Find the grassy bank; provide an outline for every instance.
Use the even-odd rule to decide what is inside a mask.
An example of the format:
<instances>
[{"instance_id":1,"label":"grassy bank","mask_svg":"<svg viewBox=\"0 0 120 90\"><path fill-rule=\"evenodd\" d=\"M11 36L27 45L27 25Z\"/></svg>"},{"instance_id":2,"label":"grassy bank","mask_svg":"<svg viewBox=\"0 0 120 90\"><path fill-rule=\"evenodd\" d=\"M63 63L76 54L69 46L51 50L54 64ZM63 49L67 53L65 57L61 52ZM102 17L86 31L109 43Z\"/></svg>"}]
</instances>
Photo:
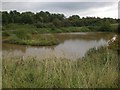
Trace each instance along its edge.
<instances>
[{"instance_id":1,"label":"grassy bank","mask_svg":"<svg viewBox=\"0 0 120 90\"><path fill-rule=\"evenodd\" d=\"M57 27L52 28L54 27L49 28L51 27L47 28L38 28L33 25L29 25L23 24L24 25L18 24L9 24L5 26L4 25L2 32L3 30L3 35L8 35L17 31L19 32L20 30L24 30L30 33L35 34L51 33L56 33L71 32L88 32L95 31L96 28L100 28L98 27L61 27L57 28Z\"/></svg>"},{"instance_id":2,"label":"grassy bank","mask_svg":"<svg viewBox=\"0 0 120 90\"><path fill-rule=\"evenodd\" d=\"M26 31L30 33L36 34L49 33L56 33L71 32L102 32L100 31L109 32L113 32L111 31L115 32L117 29L118 24L113 24L110 26L105 25L107 26L89 26L75 27L70 26L72 27L58 27L60 28L56 27L52 27L44 28L45 27L41 28L38 28L33 25L25 24L9 24L4 26L3 25L2 32L3 30L3 35L9 35L9 34L14 32L15 31L25 30ZM106 30L103 30L104 29Z\"/></svg>"},{"instance_id":3,"label":"grassy bank","mask_svg":"<svg viewBox=\"0 0 120 90\"><path fill-rule=\"evenodd\" d=\"M30 57L26 58L20 58L16 57L12 58L7 58L3 57L3 88L48 88L102 88L117 88L118 86L118 61L117 52L110 49L105 48L101 48L97 50L92 49L87 53L85 58L79 59L74 61L63 58L56 58L56 57L43 60L39 60L35 58Z\"/></svg>"},{"instance_id":4,"label":"grassy bank","mask_svg":"<svg viewBox=\"0 0 120 90\"><path fill-rule=\"evenodd\" d=\"M42 34L38 34L34 35L30 33L25 30L17 30L19 31L14 31L9 33L7 36L7 38L3 38L3 42L6 43L18 44L22 45L26 45L39 46L47 46L59 44L58 38L57 40L54 36L55 35L50 34L48 35Z\"/></svg>"},{"instance_id":5,"label":"grassy bank","mask_svg":"<svg viewBox=\"0 0 120 90\"><path fill-rule=\"evenodd\" d=\"M29 45L40 46L44 46L55 45L59 43L59 42L53 35L49 36L51 35L46 36L42 35L40 37L40 34L51 33L51 34L54 33L72 32L99 32L104 31L102 32L109 30L107 31L111 31L109 32L117 30L117 24L111 25L111 27L109 26L105 27L107 26L90 26L74 27L63 27L55 28L57 27L52 28L54 27L48 28L38 28L33 25L27 24L12 24L14 23L3 26L2 31L2 36L4 37L8 36L6 37L10 37L4 40L3 38L3 42L11 43L16 44ZM33 35L39 36L37 38L33 38Z\"/></svg>"}]
</instances>

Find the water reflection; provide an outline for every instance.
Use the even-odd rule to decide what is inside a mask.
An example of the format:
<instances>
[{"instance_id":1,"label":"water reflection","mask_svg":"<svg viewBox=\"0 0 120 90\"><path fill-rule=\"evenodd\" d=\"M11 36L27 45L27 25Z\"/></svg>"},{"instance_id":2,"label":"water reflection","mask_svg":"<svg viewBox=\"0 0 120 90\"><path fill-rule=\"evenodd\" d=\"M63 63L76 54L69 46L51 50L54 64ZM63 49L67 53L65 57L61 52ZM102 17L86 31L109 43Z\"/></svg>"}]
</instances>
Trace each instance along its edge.
<instances>
[{"instance_id":1,"label":"water reflection","mask_svg":"<svg viewBox=\"0 0 120 90\"><path fill-rule=\"evenodd\" d=\"M79 34L62 34L56 35L56 38L58 38L62 41L61 42L59 45L54 46L50 46L46 47L47 46L37 47L29 46L19 45L7 44L3 44L3 56L8 57L13 57L18 56L20 57L25 56L23 57L33 56L33 57L45 59L46 58L51 58L55 56L58 58L63 57L70 59L75 59L79 58L84 57L84 56L88 50L95 47L96 49L106 44L108 39L103 36L104 35L100 33L96 35L96 32L94 36L94 34L81 34L77 33ZM106 35L108 35L107 33ZM99 37L96 37L97 36Z\"/></svg>"}]
</instances>

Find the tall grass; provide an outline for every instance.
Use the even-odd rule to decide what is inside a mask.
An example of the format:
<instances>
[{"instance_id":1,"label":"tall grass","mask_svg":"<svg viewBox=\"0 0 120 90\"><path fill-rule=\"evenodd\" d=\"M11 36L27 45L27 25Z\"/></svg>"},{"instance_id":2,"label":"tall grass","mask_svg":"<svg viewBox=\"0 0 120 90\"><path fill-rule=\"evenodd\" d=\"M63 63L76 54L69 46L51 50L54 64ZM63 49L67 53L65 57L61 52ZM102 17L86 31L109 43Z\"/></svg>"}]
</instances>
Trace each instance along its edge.
<instances>
[{"instance_id":1,"label":"tall grass","mask_svg":"<svg viewBox=\"0 0 120 90\"><path fill-rule=\"evenodd\" d=\"M16 57L12 58L7 58L3 57L3 88L117 88L118 86L118 61L117 52L104 48L100 48L102 49L94 50L95 49L90 50L88 54L84 58L73 61L74 60L70 60L63 58L59 58L53 57L55 58L49 58L44 60L40 60L35 58L30 57L26 58L20 58Z\"/></svg>"}]
</instances>

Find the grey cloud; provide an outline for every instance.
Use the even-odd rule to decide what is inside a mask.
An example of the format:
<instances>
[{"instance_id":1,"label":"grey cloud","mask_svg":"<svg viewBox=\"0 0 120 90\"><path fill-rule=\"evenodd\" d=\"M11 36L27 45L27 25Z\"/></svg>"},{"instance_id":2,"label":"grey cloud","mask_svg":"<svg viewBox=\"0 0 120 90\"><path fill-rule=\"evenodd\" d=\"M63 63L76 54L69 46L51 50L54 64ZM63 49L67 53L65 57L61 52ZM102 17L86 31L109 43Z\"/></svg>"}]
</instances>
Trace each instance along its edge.
<instances>
[{"instance_id":1,"label":"grey cloud","mask_svg":"<svg viewBox=\"0 0 120 90\"><path fill-rule=\"evenodd\" d=\"M54 10L62 11L71 10L71 11L74 10L84 10L93 8L97 8L102 7L109 6L113 4L112 2L48 2L50 3L46 2L45 3L43 2L36 2L38 3L34 2L5 2L1 5L3 6L3 10L7 10L14 9L22 11L27 10L36 11L44 9L42 10L45 10L46 9L55 11Z\"/></svg>"},{"instance_id":2,"label":"grey cloud","mask_svg":"<svg viewBox=\"0 0 120 90\"><path fill-rule=\"evenodd\" d=\"M87 13L88 9L90 11L92 9L96 9L106 7L111 6L115 3L113 2L3 2L2 5L2 9L5 10L9 11L11 10L26 11L38 12L41 11L48 11L52 13L62 13L68 16L72 15L73 14L81 12L86 11Z\"/></svg>"},{"instance_id":3,"label":"grey cloud","mask_svg":"<svg viewBox=\"0 0 120 90\"><path fill-rule=\"evenodd\" d=\"M49 3L49 5L48 6L52 8L58 8L64 10L79 10L77 9L81 10L84 10L92 8L95 8L108 6L114 4L111 2L62 2L58 3L59 2L55 3ZM47 6L46 5L46 7L47 7Z\"/></svg>"}]
</instances>

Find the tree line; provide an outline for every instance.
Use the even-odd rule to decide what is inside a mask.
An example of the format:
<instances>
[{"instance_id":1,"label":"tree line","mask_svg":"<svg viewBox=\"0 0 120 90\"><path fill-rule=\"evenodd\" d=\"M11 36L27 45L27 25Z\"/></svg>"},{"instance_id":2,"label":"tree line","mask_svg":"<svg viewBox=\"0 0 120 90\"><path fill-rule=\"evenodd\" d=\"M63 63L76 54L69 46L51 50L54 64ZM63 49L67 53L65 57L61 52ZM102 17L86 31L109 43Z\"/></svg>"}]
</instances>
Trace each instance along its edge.
<instances>
[{"instance_id":1,"label":"tree line","mask_svg":"<svg viewBox=\"0 0 120 90\"><path fill-rule=\"evenodd\" d=\"M78 15L73 15L68 17L68 18L64 16L66 15L62 14L59 14L51 13L47 11L43 12L45 11L42 11L35 13L29 11L27 12L21 12L21 13L15 10L9 12L5 11L2 11L2 24L5 25L12 23L25 24L32 24L36 26L37 28L48 27L69 27L71 26L75 27L88 26L99 26L103 25L107 23L108 24L114 24L118 22L118 19L108 18L92 17L82 17L82 18Z\"/></svg>"}]
</instances>

